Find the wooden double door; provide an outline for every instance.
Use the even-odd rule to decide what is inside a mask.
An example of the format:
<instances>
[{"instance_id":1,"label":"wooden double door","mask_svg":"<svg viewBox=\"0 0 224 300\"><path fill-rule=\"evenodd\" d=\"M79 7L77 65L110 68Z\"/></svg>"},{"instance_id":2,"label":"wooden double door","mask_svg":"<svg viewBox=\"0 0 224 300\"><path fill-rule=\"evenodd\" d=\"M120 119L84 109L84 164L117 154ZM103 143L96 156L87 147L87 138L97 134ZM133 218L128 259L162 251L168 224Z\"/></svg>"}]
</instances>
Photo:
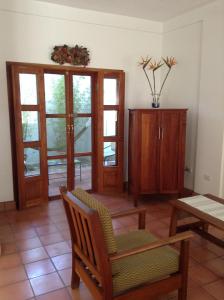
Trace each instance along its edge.
<instances>
[{"instance_id":1,"label":"wooden double door","mask_svg":"<svg viewBox=\"0 0 224 300\"><path fill-rule=\"evenodd\" d=\"M12 144L14 181L15 198L19 208L36 205L48 199L59 199L59 186L66 185L70 191L78 186L86 190L98 191L115 190L121 190L123 185L123 91L124 73L121 71L111 70L59 67L18 63L7 63Z\"/></svg>"},{"instance_id":2,"label":"wooden double door","mask_svg":"<svg viewBox=\"0 0 224 300\"><path fill-rule=\"evenodd\" d=\"M159 194L182 193L184 186L184 174L185 152L186 118L187 109L134 109L129 111L129 191L135 195L135 203L136 205L139 194Z\"/></svg>"}]
</instances>

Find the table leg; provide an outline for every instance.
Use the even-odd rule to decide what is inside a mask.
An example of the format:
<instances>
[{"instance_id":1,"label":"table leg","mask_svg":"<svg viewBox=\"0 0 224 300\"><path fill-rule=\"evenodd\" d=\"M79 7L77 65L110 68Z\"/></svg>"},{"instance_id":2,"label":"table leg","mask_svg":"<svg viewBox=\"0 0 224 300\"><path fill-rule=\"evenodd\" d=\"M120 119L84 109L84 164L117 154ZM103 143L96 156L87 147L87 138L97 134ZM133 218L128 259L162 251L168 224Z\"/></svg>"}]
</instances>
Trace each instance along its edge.
<instances>
[{"instance_id":1,"label":"table leg","mask_svg":"<svg viewBox=\"0 0 224 300\"><path fill-rule=\"evenodd\" d=\"M178 211L174 206L172 209L171 219L169 232L169 236L172 236L176 234L177 223L178 219Z\"/></svg>"}]
</instances>

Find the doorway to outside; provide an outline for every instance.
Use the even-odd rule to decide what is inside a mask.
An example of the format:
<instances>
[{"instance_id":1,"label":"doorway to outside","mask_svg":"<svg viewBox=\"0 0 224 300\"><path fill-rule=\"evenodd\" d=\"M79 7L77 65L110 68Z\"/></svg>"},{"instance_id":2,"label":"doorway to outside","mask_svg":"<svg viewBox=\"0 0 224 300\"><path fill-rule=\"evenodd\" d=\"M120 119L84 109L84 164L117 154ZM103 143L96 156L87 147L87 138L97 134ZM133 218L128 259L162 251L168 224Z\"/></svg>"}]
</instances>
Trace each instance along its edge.
<instances>
[{"instance_id":1,"label":"doorway to outside","mask_svg":"<svg viewBox=\"0 0 224 300\"><path fill-rule=\"evenodd\" d=\"M93 82L92 76L83 74L71 74L71 86L72 98L66 97L65 78L65 74L60 74L44 73L45 100L46 123L47 143L48 175L48 191L50 198L59 195L59 187L62 185L68 186L68 169L74 182L72 186L78 186L86 190L92 190L92 174L94 170L93 164L94 140L93 127L94 129L94 121ZM69 155L68 151L71 152L72 159L68 161Z\"/></svg>"},{"instance_id":2,"label":"doorway to outside","mask_svg":"<svg viewBox=\"0 0 224 300\"><path fill-rule=\"evenodd\" d=\"M79 187L89 191L101 192L109 190L123 190L123 151L124 95L124 72L119 70L90 69L84 68L57 67L53 66L19 63L7 63L9 96L14 174L14 185L20 208L35 205L49 198L54 199L60 198L59 187L63 185L67 186L69 190Z\"/></svg>"}]
</instances>

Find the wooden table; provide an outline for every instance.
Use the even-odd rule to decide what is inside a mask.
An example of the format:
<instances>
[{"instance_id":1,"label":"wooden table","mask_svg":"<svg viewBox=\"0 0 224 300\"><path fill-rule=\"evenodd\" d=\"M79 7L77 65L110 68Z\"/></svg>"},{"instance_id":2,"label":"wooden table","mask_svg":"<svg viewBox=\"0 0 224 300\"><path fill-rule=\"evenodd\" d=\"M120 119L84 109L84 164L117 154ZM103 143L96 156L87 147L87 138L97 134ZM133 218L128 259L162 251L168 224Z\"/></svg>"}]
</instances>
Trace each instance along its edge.
<instances>
[{"instance_id":1,"label":"wooden table","mask_svg":"<svg viewBox=\"0 0 224 300\"><path fill-rule=\"evenodd\" d=\"M214 236L208 232L208 228L210 225L215 227L223 231L223 237L224 235L224 200L209 194L203 196L201 195L194 196L171 201L172 209L172 213L170 227L170 236L174 235L178 232L186 230L192 230L199 234L206 239L224 248L224 240ZM178 220L182 219L190 216L196 217L197 221L187 223L183 225L178 225Z\"/></svg>"}]
</instances>

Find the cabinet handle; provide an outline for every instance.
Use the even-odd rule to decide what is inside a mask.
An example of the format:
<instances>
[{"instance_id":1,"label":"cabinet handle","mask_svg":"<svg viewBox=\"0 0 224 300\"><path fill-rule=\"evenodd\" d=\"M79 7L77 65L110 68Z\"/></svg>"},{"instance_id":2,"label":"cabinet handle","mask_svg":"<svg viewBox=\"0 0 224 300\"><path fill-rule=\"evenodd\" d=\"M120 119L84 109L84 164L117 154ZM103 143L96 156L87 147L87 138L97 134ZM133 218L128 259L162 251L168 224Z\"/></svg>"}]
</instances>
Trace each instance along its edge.
<instances>
[{"instance_id":1,"label":"cabinet handle","mask_svg":"<svg viewBox=\"0 0 224 300\"><path fill-rule=\"evenodd\" d=\"M160 131L160 127L158 127L159 131L158 136L159 141L161 136Z\"/></svg>"},{"instance_id":2,"label":"cabinet handle","mask_svg":"<svg viewBox=\"0 0 224 300\"><path fill-rule=\"evenodd\" d=\"M163 141L163 128L161 126L161 138Z\"/></svg>"}]
</instances>

